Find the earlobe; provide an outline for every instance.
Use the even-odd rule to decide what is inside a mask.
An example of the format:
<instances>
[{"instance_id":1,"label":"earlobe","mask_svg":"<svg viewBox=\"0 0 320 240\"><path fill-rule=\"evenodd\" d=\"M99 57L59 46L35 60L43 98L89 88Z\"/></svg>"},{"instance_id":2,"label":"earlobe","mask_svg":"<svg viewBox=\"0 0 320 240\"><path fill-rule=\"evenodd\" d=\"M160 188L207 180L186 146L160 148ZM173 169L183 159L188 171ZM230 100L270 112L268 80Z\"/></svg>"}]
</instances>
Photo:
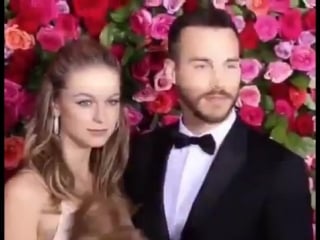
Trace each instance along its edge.
<instances>
[{"instance_id":1,"label":"earlobe","mask_svg":"<svg viewBox=\"0 0 320 240\"><path fill-rule=\"evenodd\" d=\"M175 70L175 64L173 60L169 59L165 59L164 64L164 72L165 76L167 76L170 80L171 78L172 84L174 84L176 83Z\"/></svg>"}]
</instances>

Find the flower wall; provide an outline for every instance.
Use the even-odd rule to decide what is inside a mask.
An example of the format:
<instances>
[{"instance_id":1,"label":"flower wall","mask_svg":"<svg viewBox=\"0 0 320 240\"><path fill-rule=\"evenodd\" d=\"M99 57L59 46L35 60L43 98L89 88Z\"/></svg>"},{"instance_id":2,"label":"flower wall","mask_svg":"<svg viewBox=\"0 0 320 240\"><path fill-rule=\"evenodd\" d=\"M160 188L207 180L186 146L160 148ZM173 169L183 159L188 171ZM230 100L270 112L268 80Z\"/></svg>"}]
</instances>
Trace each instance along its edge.
<instances>
[{"instance_id":1,"label":"flower wall","mask_svg":"<svg viewBox=\"0 0 320 240\"><path fill-rule=\"evenodd\" d=\"M54 55L65 43L84 35L90 35L111 49L123 66L123 76L125 83L124 93L127 100L126 114L133 131L148 131L159 125L165 125L177 121L179 112L177 97L170 80L163 72L163 61L166 56L168 30L175 17L183 12L189 12L201 7L206 7L211 4L218 8L226 9L232 16L238 30L243 51L243 57L241 61L242 77L242 84L237 105L241 118L248 124L269 135L273 139L304 158L310 174L310 189L314 201L315 139L315 20L315 0L216 0L212 1L194 0L94 0L5 0L5 80L5 165L8 175L21 165L23 144L24 125L32 113L36 97L44 71Z\"/></svg>"}]
</instances>

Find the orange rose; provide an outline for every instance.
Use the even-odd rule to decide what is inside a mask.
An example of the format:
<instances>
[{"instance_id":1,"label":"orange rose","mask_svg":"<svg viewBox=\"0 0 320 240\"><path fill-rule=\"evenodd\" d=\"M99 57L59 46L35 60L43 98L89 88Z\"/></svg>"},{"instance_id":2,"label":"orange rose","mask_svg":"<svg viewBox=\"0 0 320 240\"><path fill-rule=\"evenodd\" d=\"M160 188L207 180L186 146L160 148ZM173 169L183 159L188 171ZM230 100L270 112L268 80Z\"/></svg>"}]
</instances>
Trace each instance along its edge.
<instances>
[{"instance_id":1,"label":"orange rose","mask_svg":"<svg viewBox=\"0 0 320 240\"><path fill-rule=\"evenodd\" d=\"M23 157L24 144L24 140L22 137L12 136L13 137L5 138L5 169L10 170L14 169L18 167L22 161Z\"/></svg>"},{"instance_id":2,"label":"orange rose","mask_svg":"<svg viewBox=\"0 0 320 240\"><path fill-rule=\"evenodd\" d=\"M11 50L22 49L24 50L32 48L35 44L35 40L34 37L26 32L19 29L18 30L18 25L14 25L7 27L5 30L5 46Z\"/></svg>"},{"instance_id":3,"label":"orange rose","mask_svg":"<svg viewBox=\"0 0 320 240\"><path fill-rule=\"evenodd\" d=\"M266 15L268 12L270 7L269 2L269 0L248 0L246 6L247 4L248 9L249 9L257 15L257 16L262 15Z\"/></svg>"}]
</instances>

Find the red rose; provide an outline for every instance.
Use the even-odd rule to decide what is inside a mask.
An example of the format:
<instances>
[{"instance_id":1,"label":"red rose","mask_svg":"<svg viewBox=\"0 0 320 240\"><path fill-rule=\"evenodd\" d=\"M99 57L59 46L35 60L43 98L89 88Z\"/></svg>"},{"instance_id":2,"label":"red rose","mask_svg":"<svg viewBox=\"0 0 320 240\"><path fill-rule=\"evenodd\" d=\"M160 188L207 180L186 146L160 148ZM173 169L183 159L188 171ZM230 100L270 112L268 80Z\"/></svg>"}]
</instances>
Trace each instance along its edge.
<instances>
[{"instance_id":1,"label":"red rose","mask_svg":"<svg viewBox=\"0 0 320 240\"><path fill-rule=\"evenodd\" d=\"M99 37L100 34L105 25L106 25L107 21L103 18L88 17L83 19L86 29L90 35L91 37L95 38Z\"/></svg>"},{"instance_id":2,"label":"red rose","mask_svg":"<svg viewBox=\"0 0 320 240\"><path fill-rule=\"evenodd\" d=\"M152 22L152 14L146 9L142 8L132 14L130 18L130 27L134 33L138 34L139 35L144 36L146 37L150 35L150 29Z\"/></svg>"},{"instance_id":3,"label":"red rose","mask_svg":"<svg viewBox=\"0 0 320 240\"><path fill-rule=\"evenodd\" d=\"M270 88L270 93L274 101L281 99L286 100L290 99L289 98L289 86L285 83L280 83L278 84L272 84Z\"/></svg>"},{"instance_id":4,"label":"red rose","mask_svg":"<svg viewBox=\"0 0 320 240\"><path fill-rule=\"evenodd\" d=\"M28 32L32 34L36 33L39 27L47 25L58 16L58 10L57 5L55 0L45 0L47 1L39 0L10 0L10 6L16 15L16 22L19 26L19 28Z\"/></svg>"},{"instance_id":5,"label":"red rose","mask_svg":"<svg viewBox=\"0 0 320 240\"><path fill-rule=\"evenodd\" d=\"M165 126L173 124L179 121L179 116L171 115L164 115L162 118L161 123Z\"/></svg>"},{"instance_id":6,"label":"red rose","mask_svg":"<svg viewBox=\"0 0 320 240\"><path fill-rule=\"evenodd\" d=\"M310 114L306 113L304 114L302 114L296 117L294 125L294 128L295 132L301 136L312 136L314 133L314 123L312 117L314 117Z\"/></svg>"},{"instance_id":7,"label":"red rose","mask_svg":"<svg viewBox=\"0 0 320 240\"><path fill-rule=\"evenodd\" d=\"M150 70L155 72L159 72L163 67L164 61L167 56L167 52L165 51L158 51L156 52L152 52L150 55Z\"/></svg>"},{"instance_id":8,"label":"red rose","mask_svg":"<svg viewBox=\"0 0 320 240\"><path fill-rule=\"evenodd\" d=\"M183 11L186 12L194 12L199 6L199 1L197 0L186 0L183 6Z\"/></svg>"},{"instance_id":9,"label":"red rose","mask_svg":"<svg viewBox=\"0 0 320 240\"><path fill-rule=\"evenodd\" d=\"M5 111L4 118L4 129L5 133L9 133L12 128L16 125L19 119L18 116L18 112L17 105L16 107L13 103L5 102L4 107L4 113Z\"/></svg>"},{"instance_id":10,"label":"red rose","mask_svg":"<svg viewBox=\"0 0 320 240\"><path fill-rule=\"evenodd\" d=\"M110 5L109 9L112 10L116 10L129 4L130 1L128 0L112 0L111 2L110 0Z\"/></svg>"},{"instance_id":11,"label":"red rose","mask_svg":"<svg viewBox=\"0 0 320 240\"><path fill-rule=\"evenodd\" d=\"M298 109L305 103L307 96L307 92L305 90L301 90L293 87L290 87L289 90L289 97L294 108Z\"/></svg>"},{"instance_id":12,"label":"red rose","mask_svg":"<svg viewBox=\"0 0 320 240\"><path fill-rule=\"evenodd\" d=\"M122 44L113 44L110 49L111 53L115 56L113 57L116 57L119 62L121 62L123 55L124 57L125 50L125 46Z\"/></svg>"},{"instance_id":13,"label":"red rose","mask_svg":"<svg viewBox=\"0 0 320 240\"><path fill-rule=\"evenodd\" d=\"M72 0L72 3L74 10L76 16L83 18L84 22L85 27L86 26L87 30L92 37L98 37L101 31L106 23L106 18L110 4L111 1L105 0Z\"/></svg>"},{"instance_id":14,"label":"red rose","mask_svg":"<svg viewBox=\"0 0 320 240\"><path fill-rule=\"evenodd\" d=\"M132 66L132 74L135 79L144 83L146 83L149 81L150 65L150 56L148 55L146 55L142 60L136 63Z\"/></svg>"},{"instance_id":15,"label":"red rose","mask_svg":"<svg viewBox=\"0 0 320 240\"><path fill-rule=\"evenodd\" d=\"M5 77L21 85L26 81L28 73L34 65L36 59L36 55L34 49L24 50L19 50L21 49L14 51L9 60L9 62L5 69Z\"/></svg>"},{"instance_id":16,"label":"red rose","mask_svg":"<svg viewBox=\"0 0 320 240\"><path fill-rule=\"evenodd\" d=\"M299 10L295 9L290 9L283 15L282 16L279 21L280 23L280 35L286 40L297 40L299 37L302 31L302 18L301 13Z\"/></svg>"},{"instance_id":17,"label":"red rose","mask_svg":"<svg viewBox=\"0 0 320 240\"><path fill-rule=\"evenodd\" d=\"M243 105L240 109L239 114L242 120L247 124L254 127L259 127L262 125L264 117L264 112L262 108L260 107L254 107L246 105Z\"/></svg>"},{"instance_id":18,"label":"red rose","mask_svg":"<svg viewBox=\"0 0 320 240\"><path fill-rule=\"evenodd\" d=\"M252 50L257 48L258 47L259 39L257 34L254 28L254 23L252 22L247 22L245 27L243 30L240 34L240 40L241 48L243 49Z\"/></svg>"},{"instance_id":19,"label":"red rose","mask_svg":"<svg viewBox=\"0 0 320 240\"><path fill-rule=\"evenodd\" d=\"M169 113L175 105L176 103L176 98L174 94L170 91L161 91L163 92L158 92L157 96L155 100L151 102L147 102L146 105L147 110L152 114L152 113L165 114Z\"/></svg>"},{"instance_id":20,"label":"red rose","mask_svg":"<svg viewBox=\"0 0 320 240\"><path fill-rule=\"evenodd\" d=\"M20 164L21 163L23 158L24 140L23 138L15 136L9 138L5 138L5 169L11 170L17 168Z\"/></svg>"},{"instance_id":21,"label":"red rose","mask_svg":"<svg viewBox=\"0 0 320 240\"><path fill-rule=\"evenodd\" d=\"M315 8L313 8L311 9L304 14L302 18L303 21L303 25L305 30L315 31L316 27L316 13Z\"/></svg>"},{"instance_id":22,"label":"red rose","mask_svg":"<svg viewBox=\"0 0 320 240\"><path fill-rule=\"evenodd\" d=\"M78 39L80 33L78 29L79 25L79 23L78 19L74 16L70 14L60 14L58 18L56 19L55 23L55 27L63 32L64 36L66 40L71 40Z\"/></svg>"}]
</instances>

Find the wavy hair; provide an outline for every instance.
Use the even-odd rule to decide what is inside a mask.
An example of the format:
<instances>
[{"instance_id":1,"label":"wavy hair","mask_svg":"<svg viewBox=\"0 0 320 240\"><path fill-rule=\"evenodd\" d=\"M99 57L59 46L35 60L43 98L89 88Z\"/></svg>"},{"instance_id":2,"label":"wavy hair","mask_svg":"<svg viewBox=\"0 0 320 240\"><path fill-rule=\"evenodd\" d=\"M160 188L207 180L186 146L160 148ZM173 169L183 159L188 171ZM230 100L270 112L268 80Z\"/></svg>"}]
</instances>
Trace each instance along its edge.
<instances>
[{"instance_id":1,"label":"wavy hair","mask_svg":"<svg viewBox=\"0 0 320 240\"><path fill-rule=\"evenodd\" d=\"M38 97L36 110L33 117L27 126L25 156L27 167L33 169L41 175L45 182L49 191L54 199L59 200L81 197L75 191L75 180L63 157L61 146L59 139L53 132L53 113L52 102L59 96L60 92L65 86L66 77L70 72L85 66L97 65L104 65L115 70L120 74L120 67L116 59L112 56L110 52L96 41L88 38L81 38L66 45L57 53L44 77L42 85ZM128 156L129 130L124 116L122 102L119 120L119 126L112 134L104 146L100 148L93 148L90 155L89 165L89 169L93 176L93 191L107 197L113 194L121 192L119 187Z\"/></svg>"}]
</instances>

